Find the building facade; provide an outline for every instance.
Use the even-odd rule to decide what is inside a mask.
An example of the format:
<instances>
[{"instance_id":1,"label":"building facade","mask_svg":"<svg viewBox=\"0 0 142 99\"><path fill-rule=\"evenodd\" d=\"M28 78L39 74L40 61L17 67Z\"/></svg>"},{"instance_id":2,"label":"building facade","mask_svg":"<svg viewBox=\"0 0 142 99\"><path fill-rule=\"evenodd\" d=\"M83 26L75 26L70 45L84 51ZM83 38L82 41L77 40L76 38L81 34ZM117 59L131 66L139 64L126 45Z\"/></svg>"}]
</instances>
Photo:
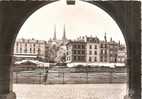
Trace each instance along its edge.
<instances>
[{"instance_id":1,"label":"building facade","mask_svg":"<svg viewBox=\"0 0 142 99\"><path fill-rule=\"evenodd\" d=\"M100 54L99 42L100 42L98 38L96 37L86 37L86 41L85 39L86 43L86 62L99 62L100 61L99 52Z\"/></svg>"},{"instance_id":2,"label":"building facade","mask_svg":"<svg viewBox=\"0 0 142 99\"><path fill-rule=\"evenodd\" d=\"M48 42L43 40L27 39L20 39L16 40L15 46L14 49L14 55L16 58L16 60L32 59L37 60L42 60L50 62L65 63L63 62L69 63L76 62L97 63L101 62L102 63L125 63L127 58L127 56L126 47L118 42L115 41L111 39L109 40L108 41L105 33L104 38L104 40L101 40L97 37L88 36L84 36L80 37L73 41L74 40L67 40L65 27L64 25L63 36L61 40L58 40L56 37L56 26L54 29L54 35L52 40L51 38Z\"/></svg>"},{"instance_id":3,"label":"building facade","mask_svg":"<svg viewBox=\"0 0 142 99\"><path fill-rule=\"evenodd\" d=\"M117 62L122 63L126 63L127 61L127 53L126 46L121 46L118 51L117 56Z\"/></svg>"},{"instance_id":4,"label":"building facade","mask_svg":"<svg viewBox=\"0 0 142 99\"><path fill-rule=\"evenodd\" d=\"M121 47L120 43L118 43L114 41L113 42L111 38L110 42L108 42L108 46L109 54L108 52L109 56L108 54L109 58L109 62L111 63L115 63L120 61L117 61L118 54L119 48L120 47Z\"/></svg>"},{"instance_id":5,"label":"building facade","mask_svg":"<svg viewBox=\"0 0 142 99\"><path fill-rule=\"evenodd\" d=\"M74 62L82 62L86 61L86 54L85 51L86 53L86 49L85 46L86 48L86 43L83 41L69 41L66 46L67 48L66 61L67 63Z\"/></svg>"},{"instance_id":6,"label":"building facade","mask_svg":"<svg viewBox=\"0 0 142 99\"><path fill-rule=\"evenodd\" d=\"M125 46L119 43L121 42L116 42L112 40L112 37L109 42L107 39L106 35L105 33L104 40L99 40L99 38L90 36L91 37L83 36L85 37L81 37L75 41L71 41L66 45L67 47L67 51L66 62L68 63L75 62L79 62L96 63L100 62L103 63L125 63L126 57L127 59L126 47L124 48L123 46ZM79 46L85 46L85 48L81 49L79 47L75 47L77 46L81 45ZM81 59L78 57L82 57L82 56L84 57L82 61L78 60L78 58ZM85 51L85 53L80 53L81 51ZM123 47L123 49L121 48Z\"/></svg>"},{"instance_id":7,"label":"building facade","mask_svg":"<svg viewBox=\"0 0 142 99\"><path fill-rule=\"evenodd\" d=\"M17 60L30 59L38 59L42 58L40 59L45 59L46 51L47 42L43 40L28 39L22 39L24 38L20 39L16 40L16 41L14 49L14 56L15 56Z\"/></svg>"},{"instance_id":8,"label":"building facade","mask_svg":"<svg viewBox=\"0 0 142 99\"><path fill-rule=\"evenodd\" d=\"M63 30L63 35L61 40L57 39L56 32L56 24L54 27L54 33L53 38L48 40L49 41L42 40L28 39L20 38L22 39L17 39L15 43L14 49L14 53L13 53L16 60L22 60L26 59L37 60L41 60L51 62L55 62L57 60L59 61L62 54L63 57L66 52L65 49L66 51L65 45L68 41L66 37L66 33L65 24Z\"/></svg>"}]
</instances>

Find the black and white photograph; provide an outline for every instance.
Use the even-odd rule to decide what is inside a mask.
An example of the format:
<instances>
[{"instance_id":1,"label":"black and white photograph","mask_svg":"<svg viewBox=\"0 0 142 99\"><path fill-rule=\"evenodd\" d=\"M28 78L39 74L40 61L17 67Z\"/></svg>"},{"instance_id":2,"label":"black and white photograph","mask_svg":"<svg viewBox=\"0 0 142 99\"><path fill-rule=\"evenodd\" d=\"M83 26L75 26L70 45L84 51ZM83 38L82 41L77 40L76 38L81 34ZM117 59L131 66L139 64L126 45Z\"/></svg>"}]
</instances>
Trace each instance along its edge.
<instances>
[{"instance_id":1,"label":"black and white photograph","mask_svg":"<svg viewBox=\"0 0 142 99\"><path fill-rule=\"evenodd\" d=\"M141 1L127 0L128 1L102 0L1 0L0 3L0 99L141 99L141 28Z\"/></svg>"}]
</instances>

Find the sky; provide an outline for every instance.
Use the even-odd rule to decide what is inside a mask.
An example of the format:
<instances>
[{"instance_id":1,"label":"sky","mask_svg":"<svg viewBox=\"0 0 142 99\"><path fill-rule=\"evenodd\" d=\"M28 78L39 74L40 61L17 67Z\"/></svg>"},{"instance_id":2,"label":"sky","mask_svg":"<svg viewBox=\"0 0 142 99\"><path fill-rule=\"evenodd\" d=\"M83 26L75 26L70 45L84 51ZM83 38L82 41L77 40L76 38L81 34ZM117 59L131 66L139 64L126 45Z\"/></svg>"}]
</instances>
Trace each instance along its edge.
<instances>
[{"instance_id":1,"label":"sky","mask_svg":"<svg viewBox=\"0 0 142 99\"><path fill-rule=\"evenodd\" d=\"M76 4L74 5L67 5L65 0L61 0L50 4L48 4L42 7L33 13L25 22L21 28L18 34L17 38L34 38L40 40L45 40L47 41L51 38L53 38L54 31L54 27L56 24L56 34L58 39L62 39L64 25L65 25L66 33L66 35L68 39L75 39L80 36L86 36L84 35L91 36L96 36L102 40L104 39L105 32L109 41L111 36L113 40L118 41L120 40L122 44L123 43L124 45L125 41L124 38L120 29L116 23L112 18L110 15L100 8L96 6L86 2L76 0Z\"/></svg>"}]
</instances>

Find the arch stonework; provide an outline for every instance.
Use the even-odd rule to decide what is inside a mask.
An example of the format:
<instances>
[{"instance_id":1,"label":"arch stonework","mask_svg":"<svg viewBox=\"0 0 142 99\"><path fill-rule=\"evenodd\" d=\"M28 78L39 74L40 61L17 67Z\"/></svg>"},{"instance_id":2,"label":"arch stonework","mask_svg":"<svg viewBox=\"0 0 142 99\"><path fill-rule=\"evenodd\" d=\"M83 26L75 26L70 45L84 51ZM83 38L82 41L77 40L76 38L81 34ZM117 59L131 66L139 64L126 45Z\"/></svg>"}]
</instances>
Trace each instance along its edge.
<instances>
[{"instance_id":1,"label":"arch stonework","mask_svg":"<svg viewBox=\"0 0 142 99\"><path fill-rule=\"evenodd\" d=\"M129 90L129 98L132 99L141 99L141 2L135 1L103 1L86 1L88 2L96 5L103 9L108 13L109 13L119 26L123 34L126 41L128 52L128 62L127 62L129 78L128 86ZM35 11L42 6L50 3L54 1L41 1L43 0L37 1L32 1L28 0L26 1L10 1L12 2L5 1L1 1L0 4L0 99L16 99L16 97L12 89L12 82L11 72L12 56L14 45L15 40L18 32L21 27L27 18Z\"/></svg>"}]
</instances>

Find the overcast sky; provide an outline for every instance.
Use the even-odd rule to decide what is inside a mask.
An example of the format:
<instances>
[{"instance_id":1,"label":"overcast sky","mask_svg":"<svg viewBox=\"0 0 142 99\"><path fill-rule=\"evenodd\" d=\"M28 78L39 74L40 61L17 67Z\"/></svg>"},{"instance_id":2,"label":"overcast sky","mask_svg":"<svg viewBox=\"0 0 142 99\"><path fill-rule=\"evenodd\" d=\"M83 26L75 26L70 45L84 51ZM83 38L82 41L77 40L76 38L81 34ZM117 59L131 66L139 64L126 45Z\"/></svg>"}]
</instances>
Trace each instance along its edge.
<instances>
[{"instance_id":1,"label":"overcast sky","mask_svg":"<svg viewBox=\"0 0 142 99\"><path fill-rule=\"evenodd\" d=\"M18 36L18 38L32 38L44 40L48 41L50 39L48 38L53 38L54 29L54 25L56 25L57 37L59 39L61 39L63 34L63 28L65 23L66 29L66 35L68 39L74 39L80 36L86 36L84 35L93 36L97 36L101 39L103 39L105 32L109 41L111 36L113 40L118 41L120 40L123 44L125 42L121 31L118 26L115 22L105 11L98 7L88 3L87 2L79 1L76 0L76 4L74 5L67 5L65 1L66 0L62 0L44 6L39 9L30 16L26 21L20 30Z\"/></svg>"}]
</instances>

